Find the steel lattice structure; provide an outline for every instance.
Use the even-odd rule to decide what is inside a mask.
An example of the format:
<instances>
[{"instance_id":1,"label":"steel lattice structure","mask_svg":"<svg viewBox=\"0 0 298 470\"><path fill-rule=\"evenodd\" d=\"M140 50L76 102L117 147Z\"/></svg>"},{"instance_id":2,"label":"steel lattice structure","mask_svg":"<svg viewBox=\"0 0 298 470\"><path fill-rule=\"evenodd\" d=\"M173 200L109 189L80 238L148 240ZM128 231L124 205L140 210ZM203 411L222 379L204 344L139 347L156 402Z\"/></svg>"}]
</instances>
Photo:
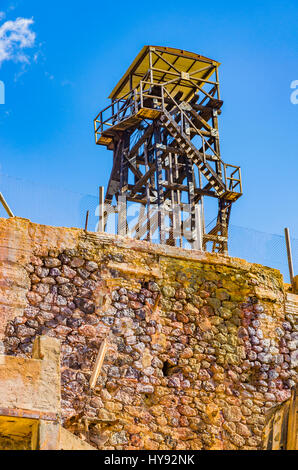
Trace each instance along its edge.
<instances>
[{"instance_id":1,"label":"steel lattice structure","mask_svg":"<svg viewBox=\"0 0 298 470\"><path fill-rule=\"evenodd\" d=\"M164 47L145 46L110 95L111 105L101 111L94 120L96 143L113 151L113 165L105 196L105 224L109 213L107 209L116 201L118 209L118 233L150 241L154 234L158 234L158 242L176 246L184 246L185 239L194 248L227 253L228 245L228 228L232 203L237 200L242 193L240 168L223 162L220 155L218 120L223 102L220 98L218 75L218 62L190 52ZM210 229L205 228L205 197L217 199L214 226ZM131 202L139 205L138 219L131 228L126 209Z\"/></svg>"}]
</instances>

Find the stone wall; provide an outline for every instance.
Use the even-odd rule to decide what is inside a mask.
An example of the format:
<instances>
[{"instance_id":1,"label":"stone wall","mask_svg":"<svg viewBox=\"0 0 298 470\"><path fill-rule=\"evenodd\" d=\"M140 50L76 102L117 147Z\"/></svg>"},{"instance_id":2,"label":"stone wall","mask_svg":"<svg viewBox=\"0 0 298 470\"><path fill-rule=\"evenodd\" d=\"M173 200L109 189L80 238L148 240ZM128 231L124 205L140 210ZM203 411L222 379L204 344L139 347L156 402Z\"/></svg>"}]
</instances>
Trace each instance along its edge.
<instances>
[{"instance_id":1,"label":"stone wall","mask_svg":"<svg viewBox=\"0 0 298 470\"><path fill-rule=\"evenodd\" d=\"M296 383L297 351L296 314L285 310L286 297L282 277L277 270L215 254L182 250L104 234L91 234L78 229L55 228L34 224L27 220L15 218L0 221L0 295L1 313L0 332L7 354L28 357L36 335L50 335L62 340L62 414L69 429L99 449L254 449L260 446L266 411L290 397L290 388ZM106 336L110 345L95 389L90 389L89 380L100 344Z\"/></svg>"}]
</instances>

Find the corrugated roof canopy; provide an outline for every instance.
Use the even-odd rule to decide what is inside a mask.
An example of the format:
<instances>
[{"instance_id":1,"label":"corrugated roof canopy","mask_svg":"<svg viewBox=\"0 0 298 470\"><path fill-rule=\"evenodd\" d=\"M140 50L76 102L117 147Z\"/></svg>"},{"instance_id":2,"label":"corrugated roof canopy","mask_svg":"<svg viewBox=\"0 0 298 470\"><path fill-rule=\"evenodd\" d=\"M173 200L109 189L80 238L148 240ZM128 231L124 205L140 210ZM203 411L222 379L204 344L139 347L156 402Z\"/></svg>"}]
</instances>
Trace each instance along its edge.
<instances>
[{"instance_id":1,"label":"corrugated roof canopy","mask_svg":"<svg viewBox=\"0 0 298 470\"><path fill-rule=\"evenodd\" d=\"M166 47L154 46L144 46L140 52L121 79L115 87L109 97L112 99L119 99L128 93L132 89L136 88L144 77L150 68L150 50L152 53L152 66L154 69L154 83L163 83L175 79L175 74L177 80L173 87L175 87L175 92L182 91L183 96L189 95L189 87L190 83L186 76L181 75L182 72L190 75L190 79L194 81L200 78L207 80L214 71L214 67L220 66L220 63L197 54L183 50ZM198 87L203 86L202 82Z\"/></svg>"}]
</instances>

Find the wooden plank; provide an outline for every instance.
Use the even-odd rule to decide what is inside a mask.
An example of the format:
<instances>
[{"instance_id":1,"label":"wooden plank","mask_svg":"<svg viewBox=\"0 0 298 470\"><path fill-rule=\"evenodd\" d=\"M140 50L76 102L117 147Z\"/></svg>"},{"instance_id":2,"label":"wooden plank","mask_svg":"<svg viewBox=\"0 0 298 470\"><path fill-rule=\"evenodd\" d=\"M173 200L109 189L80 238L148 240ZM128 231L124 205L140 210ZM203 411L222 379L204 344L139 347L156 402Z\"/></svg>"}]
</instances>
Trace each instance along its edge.
<instances>
[{"instance_id":1,"label":"wooden plank","mask_svg":"<svg viewBox=\"0 0 298 470\"><path fill-rule=\"evenodd\" d=\"M135 277L139 276L151 278L154 277L160 279L162 278L162 274L159 268L155 266L146 268L140 267L130 264L115 262L109 262L107 266L110 269L117 271L123 272L131 275Z\"/></svg>"},{"instance_id":2,"label":"wooden plank","mask_svg":"<svg viewBox=\"0 0 298 470\"><path fill-rule=\"evenodd\" d=\"M140 190L150 177L150 176L155 172L156 168L155 162L148 171L138 180L134 186L134 187L131 192L131 196L132 196L137 192Z\"/></svg>"},{"instance_id":3,"label":"wooden plank","mask_svg":"<svg viewBox=\"0 0 298 470\"><path fill-rule=\"evenodd\" d=\"M89 382L91 390L95 387L97 380L101 371L102 367L105 357L108 345L107 339L105 338L101 344L96 360L94 368Z\"/></svg>"},{"instance_id":4,"label":"wooden plank","mask_svg":"<svg viewBox=\"0 0 298 470\"><path fill-rule=\"evenodd\" d=\"M39 419L51 421L57 421L58 417L57 413L48 411L32 410L23 409L19 408L6 408L0 407L0 416L5 417L10 417L15 418L26 419L39 420Z\"/></svg>"},{"instance_id":5,"label":"wooden plank","mask_svg":"<svg viewBox=\"0 0 298 470\"><path fill-rule=\"evenodd\" d=\"M166 70L167 73L171 71L169 70L172 68L174 69L176 73L175 74L180 76L181 75L181 71L176 68L172 62L172 64L165 59L162 54L159 54L156 49L155 49L153 53L157 56L169 66L169 69L161 69L161 70L154 67L154 69L162 72L163 74ZM174 73L173 71L172 73Z\"/></svg>"},{"instance_id":6,"label":"wooden plank","mask_svg":"<svg viewBox=\"0 0 298 470\"><path fill-rule=\"evenodd\" d=\"M146 139L150 137L153 131L153 129L154 127L153 124L149 125L142 136L138 141L132 148L129 152L128 157L128 159L132 158L137 152L138 150L141 146L146 140Z\"/></svg>"}]
</instances>

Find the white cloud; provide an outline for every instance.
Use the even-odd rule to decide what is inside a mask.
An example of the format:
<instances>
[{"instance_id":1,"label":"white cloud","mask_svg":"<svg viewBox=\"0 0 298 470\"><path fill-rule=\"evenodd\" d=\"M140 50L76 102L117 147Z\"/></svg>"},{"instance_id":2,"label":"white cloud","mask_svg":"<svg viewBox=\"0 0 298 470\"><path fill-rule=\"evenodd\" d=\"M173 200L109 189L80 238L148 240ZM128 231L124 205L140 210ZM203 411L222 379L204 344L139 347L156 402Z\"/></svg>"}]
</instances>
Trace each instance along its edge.
<instances>
[{"instance_id":1,"label":"white cloud","mask_svg":"<svg viewBox=\"0 0 298 470\"><path fill-rule=\"evenodd\" d=\"M1 11L0 12L0 21L4 19L6 15L5 12Z\"/></svg>"},{"instance_id":2,"label":"white cloud","mask_svg":"<svg viewBox=\"0 0 298 470\"><path fill-rule=\"evenodd\" d=\"M28 64L30 60L26 49L34 47L36 36L31 29L33 23L33 19L17 18L17 20L4 22L0 27L0 67L3 62L11 60L16 62L20 62L24 64Z\"/></svg>"}]
</instances>

